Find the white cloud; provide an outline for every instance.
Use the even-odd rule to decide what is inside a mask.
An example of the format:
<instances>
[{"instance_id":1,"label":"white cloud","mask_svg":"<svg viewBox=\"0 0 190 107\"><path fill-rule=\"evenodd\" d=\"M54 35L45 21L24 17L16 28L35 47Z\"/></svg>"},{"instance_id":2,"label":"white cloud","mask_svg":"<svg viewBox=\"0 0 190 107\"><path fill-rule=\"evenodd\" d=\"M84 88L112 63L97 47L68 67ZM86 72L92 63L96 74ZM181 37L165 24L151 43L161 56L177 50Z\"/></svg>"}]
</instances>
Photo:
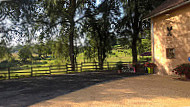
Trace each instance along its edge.
<instances>
[{"instance_id":1,"label":"white cloud","mask_svg":"<svg viewBox=\"0 0 190 107\"><path fill-rule=\"evenodd\" d=\"M96 0L96 4L98 5L102 2L100 0Z\"/></svg>"},{"instance_id":2,"label":"white cloud","mask_svg":"<svg viewBox=\"0 0 190 107\"><path fill-rule=\"evenodd\" d=\"M0 0L0 2L5 1L12 1L10 0Z\"/></svg>"}]
</instances>

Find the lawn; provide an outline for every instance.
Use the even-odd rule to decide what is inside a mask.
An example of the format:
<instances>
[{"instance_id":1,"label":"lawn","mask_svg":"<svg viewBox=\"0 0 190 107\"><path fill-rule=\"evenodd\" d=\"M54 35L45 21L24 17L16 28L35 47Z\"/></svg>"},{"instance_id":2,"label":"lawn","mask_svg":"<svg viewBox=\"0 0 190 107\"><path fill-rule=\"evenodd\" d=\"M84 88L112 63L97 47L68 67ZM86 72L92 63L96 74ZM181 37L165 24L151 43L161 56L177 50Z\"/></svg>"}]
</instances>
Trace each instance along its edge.
<instances>
[{"instance_id":1,"label":"lawn","mask_svg":"<svg viewBox=\"0 0 190 107\"><path fill-rule=\"evenodd\" d=\"M31 70L32 68L33 76L37 76L42 74L46 75L53 74L65 74L66 72L66 66L63 66L67 64L65 63L69 63L69 62L62 60L49 57L49 58L34 61L33 60L31 65L31 63L25 64L20 65L22 66L16 67L11 67L10 71L12 72L10 76L22 77L31 76ZM117 63L109 64L106 62L120 62L118 61L127 62L132 62L132 57L130 53L129 51L128 54L127 54L120 50L114 50L113 49L112 54L109 55L106 60L104 66L106 69L115 67L115 64ZM96 70L96 66L93 65L96 63L87 63L88 62L94 62L93 60L91 61L83 58L86 58L82 52L81 54L79 54L77 58L78 66L78 72L85 71L87 71ZM3 77L8 77L8 73L7 75L8 69L0 69L0 78ZM18 56L15 52L13 55L15 59L19 60L18 57ZM83 63L83 68L81 71L81 63ZM70 66L69 64L67 70L71 70ZM139 58L141 57L138 57L140 61L142 61L144 60ZM55 67L51 67L51 68L48 66L53 66ZM97 63L97 58L96 61ZM88 66L91 65L93 66ZM144 59L146 59L145 57ZM87 62L85 63L83 62ZM54 65L57 65L55 66ZM58 66L59 65L61 66Z\"/></svg>"}]
</instances>

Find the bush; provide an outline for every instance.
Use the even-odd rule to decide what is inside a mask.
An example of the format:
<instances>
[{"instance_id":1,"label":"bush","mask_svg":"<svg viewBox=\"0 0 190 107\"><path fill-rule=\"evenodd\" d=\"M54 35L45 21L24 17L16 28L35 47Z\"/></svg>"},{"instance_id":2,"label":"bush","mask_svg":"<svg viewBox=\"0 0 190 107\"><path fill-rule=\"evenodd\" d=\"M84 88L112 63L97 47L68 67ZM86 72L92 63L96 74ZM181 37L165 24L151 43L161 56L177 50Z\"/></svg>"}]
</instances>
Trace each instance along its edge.
<instances>
[{"instance_id":1,"label":"bush","mask_svg":"<svg viewBox=\"0 0 190 107\"><path fill-rule=\"evenodd\" d=\"M148 62L146 62L145 65L147 67L156 67L156 64Z\"/></svg>"},{"instance_id":2,"label":"bush","mask_svg":"<svg viewBox=\"0 0 190 107\"><path fill-rule=\"evenodd\" d=\"M20 50L19 49L19 53L18 54L20 59L24 62L26 62L28 58L32 58L32 53L29 47L25 46Z\"/></svg>"},{"instance_id":3,"label":"bush","mask_svg":"<svg viewBox=\"0 0 190 107\"><path fill-rule=\"evenodd\" d=\"M33 57L33 60L42 60L42 58L40 57Z\"/></svg>"},{"instance_id":4,"label":"bush","mask_svg":"<svg viewBox=\"0 0 190 107\"><path fill-rule=\"evenodd\" d=\"M42 64L47 64L48 62L47 61L43 61Z\"/></svg>"},{"instance_id":5,"label":"bush","mask_svg":"<svg viewBox=\"0 0 190 107\"><path fill-rule=\"evenodd\" d=\"M123 66L123 63L121 61L116 63L116 68L117 70L121 70Z\"/></svg>"},{"instance_id":6,"label":"bush","mask_svg":"<svg viewBox=\"0 0 190 107\"><path fill-rule=\"evenodd\" d=\"M172 72L174 72L176 74L180 75L184 75L188 73L190 73L190 63L185 63L187 64L182 64L177 66L177 67L172 70Z\"/></svg>"},{"instance_id":7,"label":"bush","mask_svg":"<svg viewBox=\"0 0 190 107\"><path fill-rule=\"evenodd\" d=\"M146 73L145 64L139 63L135 63L137 64L133 64L133 67L135 67L136 72L142 73Z\"/></svg>"},{"instance_id":8,"label":"bush","mask_svg":"<svg viewBox=\"0 0 190 107\"><path fill-rule=\"evenodd\" d=\"M10 61L6 60L2 61L0 64L0 69L4 69L9 67L13 67L19 65L21 63L17 60L14 60L14 59Z\"/></svg>"},{"instance_id":9,"label":"bush","mask_svg":"<svg viewBox=\"0 0 190 107\"><path fill-rule=\"evenodd\" d=\"M133 65L135 68L144 68L146 66L143 64L138 63Z\"/></svg>"}]
</instances>

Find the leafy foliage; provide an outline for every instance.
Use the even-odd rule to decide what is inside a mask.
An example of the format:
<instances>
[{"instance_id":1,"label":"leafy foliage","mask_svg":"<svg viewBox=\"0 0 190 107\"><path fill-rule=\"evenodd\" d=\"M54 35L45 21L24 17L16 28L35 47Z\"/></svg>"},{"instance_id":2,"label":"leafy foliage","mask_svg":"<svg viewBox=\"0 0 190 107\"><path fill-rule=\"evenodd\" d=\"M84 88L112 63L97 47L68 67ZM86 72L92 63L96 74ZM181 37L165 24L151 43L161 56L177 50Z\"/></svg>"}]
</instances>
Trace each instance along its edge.
<instances>
[{"instance_id":1,"label":"leafy foliage","mask_svg":"<svg viewBox=\"0 0 190 107\"><path fill-rule=\"evenodd\" d=\"M140 44L139 42L138 50L138 53L141 54L145 52L151 52L151 40L147 39L142 39Z\"/></svg>"},{"instance_id":2,"label":"leafy foliage","mask_svg":"<svg viewBox=\"0 0 190 107\"><path fill-rule=\"evenodd\" d=\"M32 58L32 52L29 46L25 46L20 50L19 50L18 54L20 59L24 62L28 60L26 59Z\"/></svg>"},{"instance_id":3,"label":"leafy foliage","mask_svg":"<svg viewBox=\"0 0 190 107\"><path fill-rule=\"evenodd\" d=\"M53 41L48 41L45 43L41 42L37 44L34 45L33 49L34 53L38 54L38 57L43 58L48 57L46 56L52 54L52 49Z\"/></svg>"},{"instance_id":4,"label":"leafy foliage","mask_svg":"<svg viewBox=\"0 0 190 107\"><path fill-rule=\"evenodd\" d=\"M141 44L141 38L140 34L143 32L144 28L146 28L149 24L151 22L147 21L143 21L143 17L149 13L152 9L153 10L158 4L163 3L161 2L165 0L154 1L156 0L121 0L121 1L123 4L124 13L125 13L123 17L118 22L118 27L117 25L118 31L119 35L120 33L120 38L126 38L126 45L130 45L128 46L132 48L132 50L133 62L137 62L137 52L138 54L137 47L138 46L137 43L140 42Z\"/></svg>"},{"instance_id":5,"label":"leafy foliage","mask_svg":"<svg viewBox=\"0 0 190 107\"><path fill-rule=\"evenodd\" d=\"M184 64L179 65L175 68L174 68L172 72L174 72L179 75L183 75L189 73L190 73L190 63L186 63Z\"/></svg>"},{"instance_id":6,"label":"leafy foliage","mask_svg":"<svg viewBox=\"0 0 190 107\"><path fill-rule=\"evenodd\" d=\"M91 4L90 6L91 7L87 9L86 13L85 13L87 17L85 19L84 24L83 31L85 31L87 35L87 40L88 40L86 49L87 53L88 51L87 56L91 58L94 50L94 54L93 57L97 56L97 57L99 64L100 69L104 68L103 67L103 64L106 58L111 51L112 49L112 45L114 45L114 41L116 41L116 36L115 38L114 30L115 22L120 15L119 6L119 2L116 0L104 0L100 5L96 6L95 4Z\"/></svg>"},{"instance_id":7,"label":"leafy foliage","mask_svg":"<svg viewBox=\"0 0 190 107\"><path fill-rule=\"evenodd\" d=\"M116 65L117 70L121 70L123 66L123 64L120 60L120 62L117 62Z\"/></svg>"},{"instance_id":8,"label":"leafy foliage","mask_svg":"<svg viewBox=\"0 0 190 107\"><path fill-rule=\"evenodd\" d=\"M1 37L8 40L14 39L19 37L18 42L23 40L27 43L31 43L34 39L38 38L41 40L38 45L35 46L35 51L40 57L45 56L48 54L53 54L56 58L68 60L72 65L73 71L75 67L76 58L79 50L78 49L78 41L80 37L84 37L85 41L84 48L85 56L91 59L98 60L100 68L102 68L104 62L108 56L111 52L112 46L116 44L116 35L120 36L120 41L119 43L127 49L132 48L133 61L136 62L138 53L149 50L149 41L145 41L141 39L144 28L148 26L149 21L142 22L143 17L164 0L154 1L156 0L101 0L100 4L97 4L97 1L91 0L15 0L10 2L8 1L4 1L0 2L0 25L2 25L5 31L5 36ZM0 58L8 53L5 48L0 47L2 49ZM29 56L23 58L22 60L26 60L31 57L30 51L29 51ZM22 55L20 56L25 56L23 52L19 51ZM6 23L8 19L10 23Z\"/></svg>"},{"instance_id":9,"label":"leafy foliage","mask_svg":"<svg viewBox=\"0 0 190 107\"><path fill-rule=\"evenodd\" d=\"M1 59L5 58L10 59L12 55L11 52L11 48L8 48L6 43L3 39L1 42L0 40L0 59Z\"/></svg>"},{"instance_id":10,"label":"leafy foliage","mask_svg":"<svg viewBox=\"0 0 190 107\"><path fill-rule=\"evenodd\" d=\"M55 47L54 50L54 54L56 58L63 59L66 61L69 61L69 48L68 39L64 38L60 39L57 39L59 40L55 42L54 47Z\"/></svg>"}]
</instances>

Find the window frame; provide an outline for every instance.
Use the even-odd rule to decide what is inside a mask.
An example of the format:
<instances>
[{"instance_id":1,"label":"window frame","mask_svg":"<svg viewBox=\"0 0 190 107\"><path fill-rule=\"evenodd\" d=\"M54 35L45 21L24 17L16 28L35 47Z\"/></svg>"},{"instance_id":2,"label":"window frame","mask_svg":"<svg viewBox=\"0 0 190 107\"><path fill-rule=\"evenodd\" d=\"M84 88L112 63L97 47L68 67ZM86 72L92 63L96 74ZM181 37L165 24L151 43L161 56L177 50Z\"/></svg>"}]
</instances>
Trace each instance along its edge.
<instances>
[{"instance_id":1,"label":"window frame","mask_svg":"<svg viewBox=\"0 0 190 107\"><path fill-rule=\"evenodd\" d=\"M169 59L175 59L176 57L176 53L175 55L176 51L175 53L175 48L166 48L166 58ZM173 55L172 56L172 54L173 54Z\"/></svg>"}]
</instances>

